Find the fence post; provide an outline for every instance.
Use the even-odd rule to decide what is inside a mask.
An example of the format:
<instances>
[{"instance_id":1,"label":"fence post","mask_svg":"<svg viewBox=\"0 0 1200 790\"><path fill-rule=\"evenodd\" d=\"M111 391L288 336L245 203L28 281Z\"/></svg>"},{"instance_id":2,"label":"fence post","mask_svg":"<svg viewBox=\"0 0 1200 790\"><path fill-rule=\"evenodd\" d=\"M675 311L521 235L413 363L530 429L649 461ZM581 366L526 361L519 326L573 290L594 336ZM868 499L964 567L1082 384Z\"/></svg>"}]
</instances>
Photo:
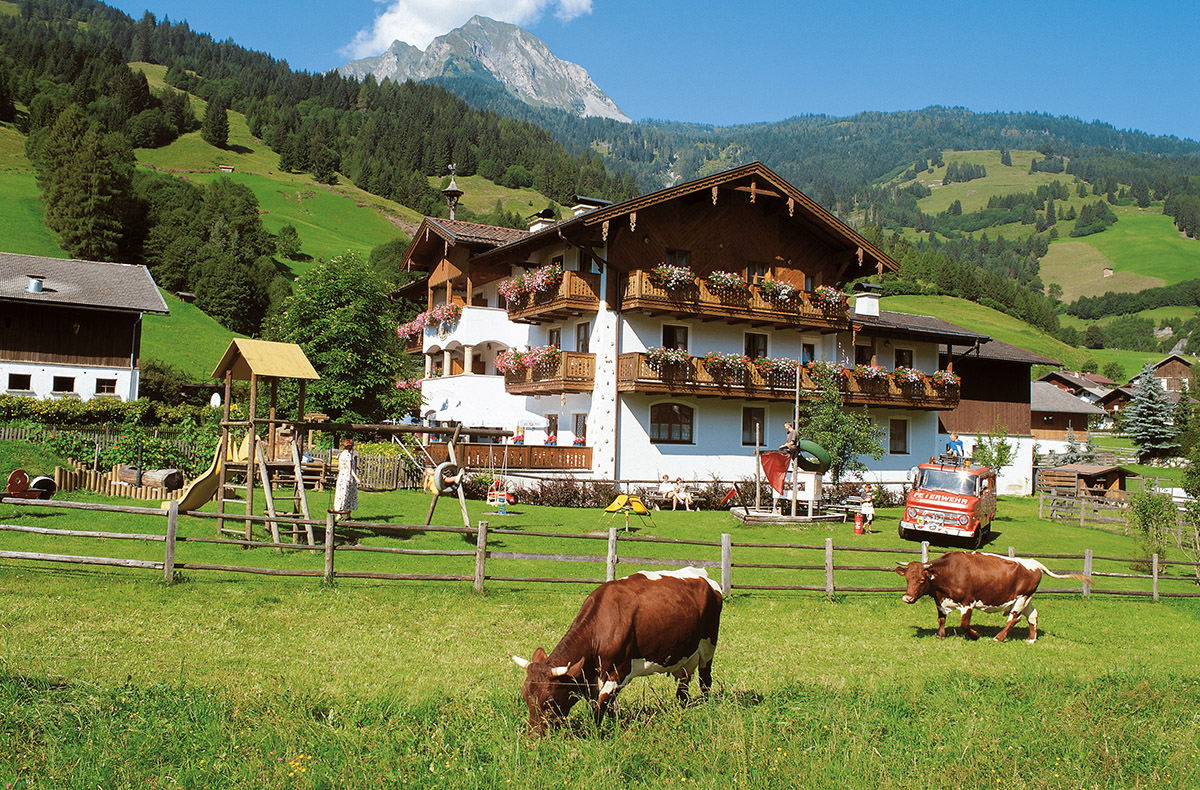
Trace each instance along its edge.
<instances>
[{"instance_id":1,"label":"fence post","mask_svg":"<svg viewBox=\"0 0 1200 790\"><path fill-rule=\"evenodd\" d=\"M1044 491L1039 491L1039 512L1038 516L1039 520L1044 518L1043 514L1045 493Z\"/></svg>"},{"instance_id":2,"label":"fence post","mask_svg":"<svg viewBox=\"0 0 1200 790\"><path fill-rule=\"evenodd\" d=\"M1152 557L1152 573L1153 577L1152 586L1152 598L1156 603L1159 599L1159 589L1158 585L1159 577L1159 553L1154 553Z\"/></svg>"},{"instance_id":3,"label":"fence post","mask_svg":"<svg viewBox=\"0 0 1200 790\"><path fill-rule=\"evenodd\" d=\"M335 519L333 512L327 512L326 528L325 533L325 559L324 580L326 584L331 584L334 580L334 527Z\"/></svg>"},{"instance_id":4,"label":"fence post","mask_svg":"<svg viewBox=\"0 0 1200 790\"><path fill-rule=\"evenodd\" d=\"M833 538L826 538L825 543L825 584L827 597L832 598L834 592L833 569Z\"/></svg>"},{"instance_id":5,"label":"fence post","mask_svg":"<svg viewBox=\"0 0 1200 790\"><path fill-rule=\"evenodd\" d=\"M487 533L488 521L478 521L477 533L475 563L474 586L474 591L481 594L484 590Z\"/></svg>"},{"instance_id":6,"label":"fence post","mask_svg":"<svg viewBox=\"0 0 1200 790\"><path fill-rule=\"evenodd\" d=\"M177 500L172 500L168 506L164 564L164 581L168 584L173 583L175 560L175 548L178 518L178 504Z\"/></svg>"},{"instance_id":7,"label":"fence post","mask_svg":"<svg viewBox=\"0 0 1200 790\"><path fill-rule=\"evenodd\" d=\"M732 581L732 565L731 561L732 557L731 536L729 533L723 533L721 540L721 584L723 597L728 597L731 591Z\"/></svg>"},{"instance_id":8,"label":"fence post","mask_svg":"<svg viewBox=\"0 0 1200 790\"><path fill-rule=\"evenodd\" d=\"M923 564L928 562L928 555L929 545L930 545L928 541L921 541L921 561Z\"/></svg>"},{"instance_id":9,"label":"fence post","mask_svg":"<svg viewBox=\"0 0 1200 790\"><path fill-rule=\"evenodd\" d=\"M1014 547L1010 546L1008 548L1008 557L1010 558L1014 558L1015 556L1015 551Z\"/></svg>"},{"instance_id":10,"label":"fence post","mask_svg":"<svg viewBox=\"0 0 1200 790\"><path fill-rule=\"evenodd\" d=\"M617 556L617 528L610 527L608 533L608 543L606 563L606 581L611 581L616 578Z\"/></svg>"},{"instance_id":11,"label":"fence post","mask_svg":"<svg viewBox=\"0 0 1200 790\"><path fill-rule=\"evenodd\" d=\"M1093 553L1091 549L1085 549L1084 560L1083 575L1090 578L1092 573L1093 557ZM1086 579L1083 583L1082 594L1084 598L1090 597L1091 585Z\"/></svg>"},{"instance_id":12,"label":"fence post","mask_svg":"<svg viewBox=\"0 0 1200 790\"><path fill-rule=\"evenodd\" d=\"M1085 521L1085 512L1086 504L1085 497L1077 493L1077 496L1080 506L1079 526L1083 528Z\"/></svg>"}]
</instances>

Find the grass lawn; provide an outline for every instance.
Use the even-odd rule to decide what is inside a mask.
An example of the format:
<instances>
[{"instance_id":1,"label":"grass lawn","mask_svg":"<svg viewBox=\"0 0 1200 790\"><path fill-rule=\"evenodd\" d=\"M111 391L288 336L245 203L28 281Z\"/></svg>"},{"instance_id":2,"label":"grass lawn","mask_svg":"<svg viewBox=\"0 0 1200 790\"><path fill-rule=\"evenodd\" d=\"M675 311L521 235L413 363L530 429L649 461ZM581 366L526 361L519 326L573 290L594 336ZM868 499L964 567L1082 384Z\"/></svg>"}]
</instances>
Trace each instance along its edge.
<instances>
[{"instance_id":1,"label":"grass lawn","mask_svg":"<svg viewBox=\"0 0 1200 790\"><path fill-rule=\"evenodd\" d=\"M480 597L464 582L394 582L342 579L330 589L311 579L185 571L182 583L166 587L155 572L0 561L0 778L34 787L534 787L925 787L1189 787L1200 783L1200 672L1195 661L1200 602L1041 594L1040 642L936 639L932 604L903 605L896 593L840 594L735 591L725 605L712 699L680 710L666 678L634 681L623 694L621 714L598 734L578 707L565 729L536 744L525 737L520 672L506 656L554 646L592 586L492 582ZM800 543L900 547L894 528L900 510L880 508L876 533L854 537L849 525L745 528L724 512L656 512L657 527L636 525L632 535L712 540L729 531L736 543ZM1137 543L1119 534L1036 520L1037 500L1002 498L994 550L1135 556ZM470 516L519 532L604 533L596 511L518 506L510 517L487 516L484 503L469 502ZM163 519L0 506L4 523L161 533ZM322 555L188 543L180 545L178 560L320 570ZM162 544L60 538L0 532L4 549L156 557ZM470 574L473 558L338 552L338 567ZM429 498L416 492L362 493L358 518L411 524L422 520ZM604 554L604 542L492 534L492 550ZM415 528L405 538L360 536L359 546L470 550L475 538ZM530 562L490 560L489 574L603 575L597 564L535 568ZM713 548L621 543L621 555L710 559ZM807 562L820 552L738 546L734 562ZM817 572L735 568L734 582L794 583ZM893 573L845 571L838 584L898 585ZM837 552L838 564L889 565L894 556ZM214 522L183 518L181 535L213 536ZM980 613L973 621L986 637L998 631L1000 618ZM435 523L454 524L459 509L453 501L440 504ZM329 496L313 493L309 502L323 512ZM1105 578L1099 587L1130 585L1130 580ZM1122 567L1098 559L1096 570Z\"/></svg>"},{"instance_id":2,"label":"grass lawn","mask_svg":"<svg viewBox=\"0 0 1200 790\"><path fill-rule=\"evenodd\" d=\"M185 303L169 293L161 291L170 311L169 316L145 315L143 319L142 358L166 362L182 369L194 380L208 380L232 338L241 336L228 330L193 304Z\"/></svg>"},{"instance_id":3,"label":"grass lawn","mask_svg":"<svg viewBox=\"0 0 1200 790\"><path fill-rule=\"evenodd\" d=\"M1 211L5 220L0 223L0 251L57 258L68 257L58 244L56 235L44 223L44 208L34 174L30 172L0 172L0 194L4 195L5 208Z\"/></svg>"},{"instance_id":4,"label":"grass lawn","mask_svg":"<svg viewBox=\"0 0 1200 790\"><path fill-rule=\"evenodd\" d=\"M530 188L512 189L498 185L478 175L456 177L455 181L464 194L460 200L461 205L477 213L486 213L493 209L497 200L501 201L503 208L507 211L514 212L523 217L527 217L538 211L545 209L548 205L558 205L538 192ZM440 191L442 177L429 177L430 185ZM569 207L558 206L566 218L569 214Z\"/></svg>"},{"instance_id":5,"label":"grass lawn","mask_svg":"<svg viewBox=\"0 0 1200 790\"><path fill-rule=\"evenodd\" d=\"M892 311L935 316L973 331L984 333L998 340L1014 345L1059 361L1069 368L1076 369L1089 358L1090 351L1071 347L1022 321L987 307L954 297L905 295L888 297L881 300L881 308Z\"/></svg>"}]
</instances>

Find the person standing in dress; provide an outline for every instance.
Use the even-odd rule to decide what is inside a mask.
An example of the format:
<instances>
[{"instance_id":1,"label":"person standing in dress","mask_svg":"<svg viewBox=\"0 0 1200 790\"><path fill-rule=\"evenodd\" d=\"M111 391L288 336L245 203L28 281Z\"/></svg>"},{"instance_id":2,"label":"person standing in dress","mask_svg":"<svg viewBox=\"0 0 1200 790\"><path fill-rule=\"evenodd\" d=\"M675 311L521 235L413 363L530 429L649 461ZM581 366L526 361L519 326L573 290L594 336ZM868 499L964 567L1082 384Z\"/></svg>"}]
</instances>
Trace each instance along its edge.
<instances>
[{"instance_id":1,"label":"person standing in dress","mask_svg":"<svg viewBox=\"0 0 1200 790\"><path fill-rule=\"evenodd\" d=\"M338 457L338 473L334 501L334 511L341 517L347 515L358 507L358 491L361 481L355 469L356 459L353 453L354 443L352 439L345 439L342 444L342 449Z\"/></svg>"}]
</instances>

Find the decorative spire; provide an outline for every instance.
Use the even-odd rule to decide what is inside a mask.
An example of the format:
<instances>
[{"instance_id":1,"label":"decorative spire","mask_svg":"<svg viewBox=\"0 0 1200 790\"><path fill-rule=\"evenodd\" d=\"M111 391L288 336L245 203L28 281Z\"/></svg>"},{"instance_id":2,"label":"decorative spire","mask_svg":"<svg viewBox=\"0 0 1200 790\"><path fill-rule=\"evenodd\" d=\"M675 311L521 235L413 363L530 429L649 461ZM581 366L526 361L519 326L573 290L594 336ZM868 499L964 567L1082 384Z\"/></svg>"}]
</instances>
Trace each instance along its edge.
<instances>
[{"instance_id":1,"label":"decorative spire","mask_svg":"<svg viewBox=\"0 0 1200 790\"><path fill-rule=\"evenodd\" d=\"M451 176L451 180L449 184L442 192L446 198L449 210L449 217L451 220L455 219L455 211L460 198L464 194L462 190L458 188L455 179L456 164L449 164L448 169Z\"/></svg>"}]
</instances>

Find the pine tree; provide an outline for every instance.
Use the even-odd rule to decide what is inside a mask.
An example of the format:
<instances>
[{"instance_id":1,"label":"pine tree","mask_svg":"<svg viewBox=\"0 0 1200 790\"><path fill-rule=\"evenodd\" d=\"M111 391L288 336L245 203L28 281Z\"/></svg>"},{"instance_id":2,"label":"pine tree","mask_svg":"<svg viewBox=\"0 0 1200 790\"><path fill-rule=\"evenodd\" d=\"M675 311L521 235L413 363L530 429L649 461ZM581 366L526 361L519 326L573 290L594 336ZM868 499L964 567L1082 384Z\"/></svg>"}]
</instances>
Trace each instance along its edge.
<instances>
[{"instance_id":1,"label":"pine tree","mask_svg":"<svg viewBox=\"0 0 1200 790\"><path fill-rule=\"evenodd\" d=\"M227 147L229 128L227 113L227 102L218 94L209 103L201 129L201 136L203 140L216 147L221 148Z\"/></svg>"},{"instance_id":2,"label":"pine tree","mask_svg":"<svg viewBox=\"0 0 1200 790\"><path fill-rule=\"evenodd\" d=\"M1178 451L1177 433L1173 423L1173 410L1162 387L1154 376L1151 366L1146 365L1134 386L1134 397L1125 414L1126 429L1139 449L1139 460L1144 461L1152 459L1169 457Z\"/></svg>"}]
</instances>

